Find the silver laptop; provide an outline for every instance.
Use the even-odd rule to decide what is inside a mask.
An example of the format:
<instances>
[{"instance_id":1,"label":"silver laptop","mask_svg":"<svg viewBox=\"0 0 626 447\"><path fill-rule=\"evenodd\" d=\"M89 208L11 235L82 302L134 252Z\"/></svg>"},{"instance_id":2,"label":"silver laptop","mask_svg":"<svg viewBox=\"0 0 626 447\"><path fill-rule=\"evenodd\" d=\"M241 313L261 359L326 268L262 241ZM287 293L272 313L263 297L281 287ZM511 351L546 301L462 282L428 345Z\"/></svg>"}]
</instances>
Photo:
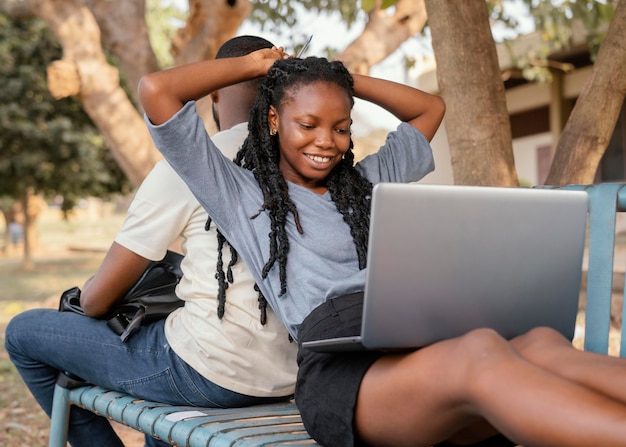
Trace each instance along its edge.
<instances>
[{"instance_id":1,"label":"silver laptop","mask_svg":"<svg viewBox=\"0 0 626 447\"><path fill-rule=\"evenodd\" d=\"M574 334L579 295L588 206L588 195L583 191L465 186L452 186L384 183L374 187L369 240L368 261L361 336L309 341L302 346L321 352L366 349L395 349L418 348L483 327L492 328L509 339L538 326L553 327L571 340Z\"/></svg>"}]
</instances>

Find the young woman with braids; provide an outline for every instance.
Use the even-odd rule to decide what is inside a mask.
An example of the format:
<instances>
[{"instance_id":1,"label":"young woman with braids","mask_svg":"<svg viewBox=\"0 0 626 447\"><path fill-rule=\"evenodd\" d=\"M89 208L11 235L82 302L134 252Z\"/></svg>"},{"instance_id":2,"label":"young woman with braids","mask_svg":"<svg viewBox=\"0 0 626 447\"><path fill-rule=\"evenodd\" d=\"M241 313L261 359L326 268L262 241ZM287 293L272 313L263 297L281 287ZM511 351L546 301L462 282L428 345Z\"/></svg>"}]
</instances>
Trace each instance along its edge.
<instances>
[{"instance_id":1,"label":"young woman with braids","mask_svg":"<svg viewBox=\"0 0 626 447\"><path fill-rule=\"evenodd\" d=\"M148 75L141 80L139 91L153 139L251 269L261 291L297 341L357 334L360 323L371 184L384 181L415 182L434 168L429 144L444 114L442 99L407 86L359 75L350 76L341 63L318 58L289 59L282 49L272 48L238 58L201 62ZM626 363L622 360L575 350L568 341L550 329L539 328L511 341L485 328L411 352L383 353L320 354L300 349L296 400L309 433L324 446L376 445L425 446L442 443L465 445L501 434L525 446L626 446ZM208 137L195 110L194 100L226 85L266 75L249 119L249 135L234 163L222 156ZM350 116L354 95L386 108L403 121L378 152L353 165Z\"/></svg>"}]
</instances>

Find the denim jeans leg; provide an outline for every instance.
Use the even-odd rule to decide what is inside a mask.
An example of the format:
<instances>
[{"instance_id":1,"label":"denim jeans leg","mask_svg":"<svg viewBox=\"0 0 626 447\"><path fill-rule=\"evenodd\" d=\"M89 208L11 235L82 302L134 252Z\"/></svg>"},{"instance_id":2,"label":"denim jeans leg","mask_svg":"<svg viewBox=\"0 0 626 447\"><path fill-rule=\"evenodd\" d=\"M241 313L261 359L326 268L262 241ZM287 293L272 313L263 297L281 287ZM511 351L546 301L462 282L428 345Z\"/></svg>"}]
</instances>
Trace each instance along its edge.
<instances>
[{"instance_id":1,"label":"denim jeans leg","mask_svg":"<svg viewBox=\"0 0 626 447\"><path fill-rule=\"evenodd\" d=\"M164 320L141 327L125 344L106 326L106 322L67 312L61 312L51 309L38 309L25 312L13 318L7 327L5 345L11 359L34 396L46 413L50 414L56 377L60 371L67 371L88 382L116 391L125 392L140 398L175 405L186 405L210 407L237 407L282 400L275 398L264 399L247 396L223 388L206 379L177 356L169 346L164 333ZM97 446L93 439L108 439L108 446L122 445L110 441L108 430L112 431L108 423L88 412L73 407L70 424L70 439L77 435L76 446L85 445ZM89 438L80 438L79 433L89 432ZM88 443L80 444L87 439Z\"/></svg>"},{"instance_id":2,"label":"denim jeans leg","mask_svg":"<svg viewBox=\"0 0 626 447\"><path fill-rule=\"evenodd\" d=\"M59 372L72 370L70 361L67 368L60 365L79 348L73 345L72 339L80 339L80 330L74 323L77 318L56 317L61 313L48 309L36 309L16 316L10 322L6 330L5 347L11 359L33 396L47 415L51 416L54 389ZM68 435L69 442L73 447L92 446L104 446L123 447L122 442L106 418L72 405L70 413L70 429ZM58 362L49 362L48 359L56 359ZM72 335L63 335L64 331Z\"/></svg>"}]
</instances>

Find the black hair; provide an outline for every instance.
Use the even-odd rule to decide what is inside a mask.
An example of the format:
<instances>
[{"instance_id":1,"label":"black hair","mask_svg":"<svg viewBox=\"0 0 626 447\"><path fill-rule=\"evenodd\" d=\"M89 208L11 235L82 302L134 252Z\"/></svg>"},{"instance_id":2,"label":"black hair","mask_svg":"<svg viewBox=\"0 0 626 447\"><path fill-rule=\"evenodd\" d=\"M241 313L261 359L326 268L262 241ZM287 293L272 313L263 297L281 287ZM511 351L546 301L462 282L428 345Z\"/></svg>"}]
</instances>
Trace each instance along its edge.
<instances>
[{"instance_id":1,"label":"black hair","mask_svg":"<svg viewBox=\"0 0 626 447\"><path fill-rule=\"evenodd\" d=\"M226 41L218 50L215 57L217 59L244 56L248 54L261 49L270 48L274 46L271 42L261 37L250 35L246 35L242 36L237 36ZM257 91L260 79L253 79L240 84L253 91ZM218 115L215 108L215 104L211 105L213 119L219 131L221 130L221 126Z\"/></svg>"},{"instance_id":2,"label":"black hair","mask_svg":"<svg viewBox=\"0 0 626 447\"><path fill-rule=\"evenodd\" d=\"M234 37L225 42L218 50L215 57L217 59L233 57L238 57L246 55L260 49L267 48L272 48L274 45L269 41L261 37L248 35Z\"/></svg>"},{"instance_id":3,"label":"black hair","mask_svg":"<svg viewBox=\"0 0 626 447\"><path fill-rule=\"evenodd\" d=\"M218 281L218 318L222 319L225 311L226 295L228 284L233 282L232 266L238 261L238 253L229 243L231 258L226 270L224 271L222 251L227 240L217 229L218 253L215 276ZM215 58L218 59L232 57L240 57L261 49L270 48L274 46L271 42L261 37L248 35L234 37L225 42L218 50ZM261 315L260 320L263 325L266 321L266 303L255 284L255 289L259 294L259 307L261 311ZM254 79L244 83L251 88L257 89L261 79ZM209 231L211 220L210 216L205 225L205 230ZM213 108L213 113L216 124L220 128L219 121Z\"/></svg>"},{"instance_id":4,"label":"black hair","mask_svg":"<svg viewBox=\"0 0 626 447\"><path fill-rule=\"evenodd\" d=\"M285 225L290 213L299 231L303 233L305 229L301 227L296 206L289 196L287 183L279 168L280 151L277 137L270 135L269 130L268 113L271 105L279 111L283 103L295 91L303 86L319 82L327 82L337 85L345 91L353 105L354 101L353 78L341 62L329 61L325 58L309 57L305 59L292 58L276 61L261 83L256 101L251 111L248 125L249 134L235 159L235 163L252 171L263 193L264 202L261 206L261 211L267 211L271 220L271 230L269 235L270 255L263 269L263 278L278 263L282 295L287 289L286 267L289 245ZM350 146L343 158L327 176L327 186L332 199L350 229L354 241L360 268L365 268L371 199L372 184L358 173L354 166L353 143L350 139Z\"/></svg>"}]
</instances>

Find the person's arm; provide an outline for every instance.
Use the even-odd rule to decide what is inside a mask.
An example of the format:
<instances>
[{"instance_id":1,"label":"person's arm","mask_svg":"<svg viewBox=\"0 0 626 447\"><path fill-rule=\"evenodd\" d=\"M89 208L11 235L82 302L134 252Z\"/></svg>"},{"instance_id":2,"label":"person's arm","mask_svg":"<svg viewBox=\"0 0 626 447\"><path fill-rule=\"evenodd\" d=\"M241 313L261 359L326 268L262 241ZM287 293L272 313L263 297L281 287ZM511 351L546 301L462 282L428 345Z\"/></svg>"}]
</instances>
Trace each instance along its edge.
<instances>
[{"instance_id":1,"label":"person's arm","mask_svg":"<svg viewBox=\"0 0 626 447\"><path fill-rule=\"evenodd\" d=\"M80 298L81 307L87 316L94 317L99 317L107 313L111 308L136 282L145 270L150 261L119 244L114 241L95 275L87 281L83 287Z\"/></svg>"},{"instance_id":2,"label":"person's arm","mask_svg":"<svg viewBox=\"0 0 626 447\"><path fill-rule=\"evenodd\" d=\"M139 83L138 90L140 101L149 120L156 125L163 124L179 111L187 102L199 99L221 88L237 83L264 76L275 61L287 57L282 48L261 49L245 56L231 58L213 59L185 65L149 74L142 77Z\"/></svg>"},{"instance_id":3,"label":"person's arm","mask_svg":"<svg viewBox=\"0 0 626 447\"><path fill-rule=\"evenodd\" d=\"M390 81L357 74L353 74L355 94L359 98L371 102L385 109L402 121L411 125L417 129L430 141L439 127L445 112L445 103L440 96L430 94L410 86Z\"/></svg>"}]
</instances>

